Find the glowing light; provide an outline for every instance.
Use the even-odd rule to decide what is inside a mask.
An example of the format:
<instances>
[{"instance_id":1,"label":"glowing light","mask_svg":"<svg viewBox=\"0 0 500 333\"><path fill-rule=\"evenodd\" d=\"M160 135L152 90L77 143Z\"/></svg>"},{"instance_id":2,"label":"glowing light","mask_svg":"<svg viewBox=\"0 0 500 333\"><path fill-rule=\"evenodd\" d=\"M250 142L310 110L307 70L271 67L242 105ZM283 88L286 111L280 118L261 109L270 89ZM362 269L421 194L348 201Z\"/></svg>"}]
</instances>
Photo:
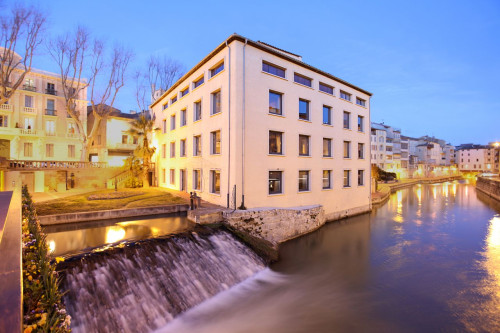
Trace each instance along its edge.
<instances>
[{"instance_id":1,"label":"glowing light","mask_svg":"<svg viewBox=\"0 0 500 333\"><path fill-rule=\"evenodd\" d=\"M442 187L443 189L443 193L445 197L448 197L449 193L448 185L450 184L445 183L444 182Z\"/></svg>"},{"instance_id":2,"label":"glowing light","mask_svg":"<svg viewBox=\"0 0 500 333\"><path fill-rule=\"evenodd\" d=\"M106 243L114 243L124 238L125 236L125 230L122 228L118 226L113 226L109 228L106 234Z\"/></svg>"},{"instance_id":3,"label":"glowing light","mask_svg":"<svg viewBox=\"0 0 500 333\"><path fill-rule=\"evenodd\" d=\"M419 207L422 203L422 189L423 188L419 187L416 192L418 200Z\"/></svg>"},{"instance_id":4,"label":"glowing light","mask_svg":"<svg viewBox=\"0 0 500 333\"><path fill-rule=\"evenodd\" d=\"M54 241L52 240L48 242L49 252L49 253L53 253L55 251L56 245Z\"/></svg>"},{"instance_id":5,"label":"glowing light","mask_svg":"<svg viewBox=\"0 0 500 333\"><path fill-rule=\"evenodd\" d=\"M457 185L455 182L452 186L452 195L455 196L456 196L457 186Z\"/></svg>"},{"instance_id":6,"label":"glowing light","mask_svg":"<svg viewBox=\"0 0 500 333\"><path fill-rule=\"evenodd\" d=\"M437 197L437 190L435 186L432 187L433 197L435 201Z\"/></svg>"}]
</instances>

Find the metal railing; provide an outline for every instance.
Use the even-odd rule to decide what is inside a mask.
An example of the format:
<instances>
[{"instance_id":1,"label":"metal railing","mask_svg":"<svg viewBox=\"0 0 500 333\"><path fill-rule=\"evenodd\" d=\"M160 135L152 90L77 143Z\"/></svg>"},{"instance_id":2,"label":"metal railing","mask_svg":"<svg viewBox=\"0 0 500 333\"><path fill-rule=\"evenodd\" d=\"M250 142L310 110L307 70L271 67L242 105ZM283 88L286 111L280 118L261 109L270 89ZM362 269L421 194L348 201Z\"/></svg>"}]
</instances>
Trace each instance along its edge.
<instances>
[{"instance_id":1,"label":"metal railing","mask_svg":"<svg viewBox=\"0 0 500 333\"><path fill-rule=\"evenodd\" d=\"M35 129L24 129L22 128L20 129L21 135L35 135L37 134L37 130Z\"/></svg>"},{"instance_id":2,"label":"metal railing","mask_svg":"<svg viewBox=\"0 0 500 333\"><path fill-rule=\"evenodd\" d=\"M52 109L45 109L45 115L56 116L57 114L56 110Z\"/></svg>"},{"instance_id":3,"label":"metal railing","mask_svg":"<svg viewBox=\"0 0 500 333\"><path fill-rule=\"evenodd\" d=\"M92 162L70 161L40 161L18 160L8 160L8 168L11 169L77 169L100 168L104 168L108 167L107 162Z\"/></svg>"},{"instance_id":4,"label":"metal railing","mask_svg":"<svg viewBox=\"0 0 500 333\"><path fill-rule=\"evenodd\" d=\"M46 94L55 95L55 96L57 95L57 91L54 89L50 89L48 88L45 90Z\"/></svg>"},{"instance_id":5,"label":"metal railing","mask_svg":"<svg viewBox=\"0 0 500 333\"><path fill-rule=\"evenodd\" d=\"M32 92L36 92L36 87L34 86L24 84L23 86L23 90L32 91Z\"/></svg>"}]
</instances>

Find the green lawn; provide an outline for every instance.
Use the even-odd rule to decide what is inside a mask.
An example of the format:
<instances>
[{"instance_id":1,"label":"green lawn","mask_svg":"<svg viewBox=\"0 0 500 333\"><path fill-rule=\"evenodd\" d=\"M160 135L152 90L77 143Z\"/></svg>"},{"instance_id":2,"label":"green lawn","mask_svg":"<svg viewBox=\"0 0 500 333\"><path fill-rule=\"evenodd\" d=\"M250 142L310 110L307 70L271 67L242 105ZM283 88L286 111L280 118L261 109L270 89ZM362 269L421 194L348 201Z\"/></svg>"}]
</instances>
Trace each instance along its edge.
<instances>
[{"instance_id":1,"label":"green lawn","mask_svg":"<svg viewBox=\"0 0 500 333\"><path fill-rule=\"evenodd\" d=\"M143 207L187 203L187 200L164 191L152 188L148 189L139 188L135 189L120 189L119 192L133 192L141 194L119 199L91 200L87 198L92 195L99 195L114 192L114 189L96 191L43 202L39 203L35 203L36 210L38 215L48 215L90 211Z\"/></svg>"}]
</instances>

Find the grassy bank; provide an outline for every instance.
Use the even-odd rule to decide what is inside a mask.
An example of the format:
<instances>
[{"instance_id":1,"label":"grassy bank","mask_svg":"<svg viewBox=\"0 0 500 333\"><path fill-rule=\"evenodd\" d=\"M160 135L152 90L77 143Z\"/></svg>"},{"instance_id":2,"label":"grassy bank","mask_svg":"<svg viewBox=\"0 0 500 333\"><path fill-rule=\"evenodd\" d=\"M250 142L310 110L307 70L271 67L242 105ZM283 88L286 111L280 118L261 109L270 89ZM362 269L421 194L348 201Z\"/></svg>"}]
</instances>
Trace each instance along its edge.
<instances>
[{"instance_id":1,"label":"grassy bank","mask_svg":"<svg viewBox=\"0 0 500 333\"><path fill-rule=\"evenodd\" d=\"M39 216L48 215L92 211L116 209L133 208L187 203L187 200L159 189L151 188L147 189L141 188L135 188L131 189L120 189L118 195L113 189L96 191L43 202L34 204Z\"/></svg>"}]
</instances>

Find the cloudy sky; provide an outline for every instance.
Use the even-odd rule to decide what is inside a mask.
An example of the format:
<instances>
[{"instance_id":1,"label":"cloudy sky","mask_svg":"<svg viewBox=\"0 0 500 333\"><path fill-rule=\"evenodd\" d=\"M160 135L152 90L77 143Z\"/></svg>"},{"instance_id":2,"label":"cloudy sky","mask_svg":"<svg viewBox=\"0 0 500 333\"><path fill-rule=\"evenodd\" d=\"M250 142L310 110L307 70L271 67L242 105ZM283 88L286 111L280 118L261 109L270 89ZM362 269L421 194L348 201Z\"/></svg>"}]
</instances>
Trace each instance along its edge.
<instances>
[{"instance_id":1,"label":"cloudy sky","mask_svg":"<svg viewBox=\"0 0 500 333\"><path fill-rule=\"evenodd\" d=\"M234 32L254 40L260 40L303 56L305 62L350 82L373 93L371 104L372 120L401 128L404 134L411 136L434 135L455 144L474 142L482 144L500 139L500 1L437 1L330 1L240 1L185 1L135 1L95 0L79 1L54 0L50 1L24 1L29 4L36 4L49 15L48 35L57 35L75 28L78 23L87 26L95 36L106 39L109 45L121 43L132 49L135 55L130 72L142 67L151 54L166 55L181 62L188 70ZM124 111L137 109L134 97L134 84L130 83L121 93L115 105ZM47 54L40 54L34 63L37 68L52 71L58 71ZM1 12L19 0L0 0Z\"/></svg>"}]
</instances>

